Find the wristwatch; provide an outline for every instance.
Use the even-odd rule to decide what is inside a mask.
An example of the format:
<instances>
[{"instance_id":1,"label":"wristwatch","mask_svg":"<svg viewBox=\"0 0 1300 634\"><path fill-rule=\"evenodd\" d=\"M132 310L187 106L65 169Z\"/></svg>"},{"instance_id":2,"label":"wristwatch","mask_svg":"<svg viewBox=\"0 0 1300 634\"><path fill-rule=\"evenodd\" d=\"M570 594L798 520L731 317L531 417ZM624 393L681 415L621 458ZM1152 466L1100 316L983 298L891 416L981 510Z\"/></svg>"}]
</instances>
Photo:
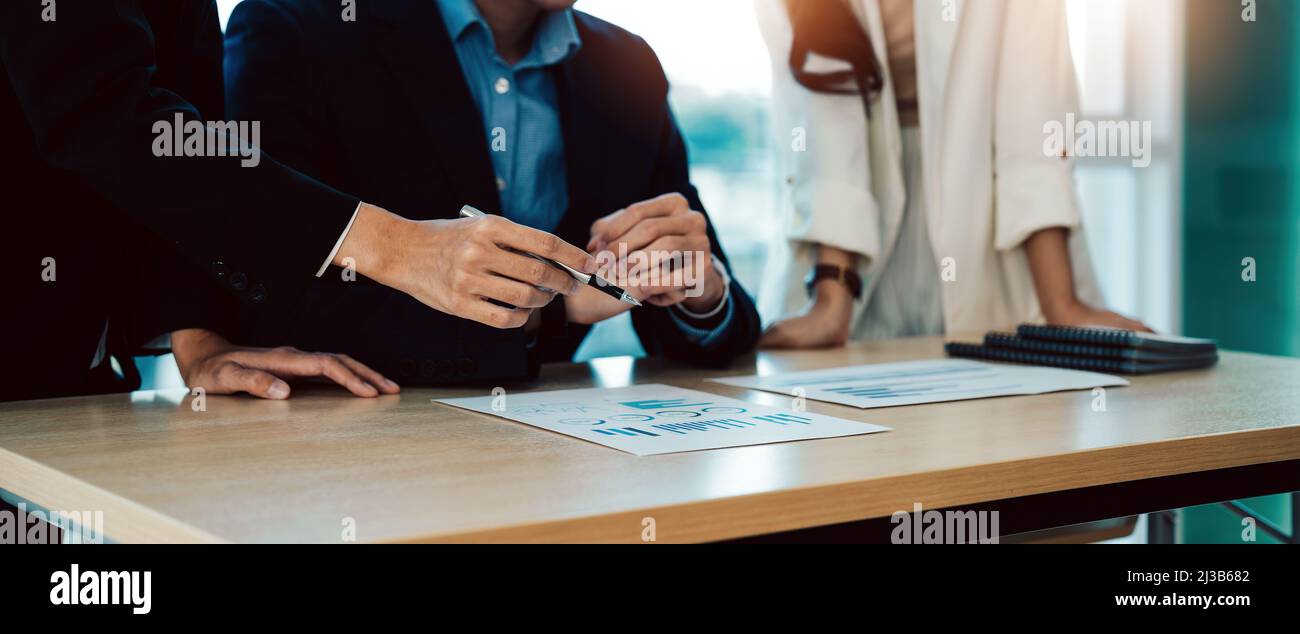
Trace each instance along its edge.
<instances>
[{"instance_id":1,"label":"wristwatch","mask_svg":"<svg viewBox=\"0 0 1300 634\"><path fill-rule=\"evenodd\" d=\"M863 288L862 278L853 269L831 265L817 265L810 273L806 280L806 288L810 296L815 295L815 287L818 282L825 280L833 280L845 286L850 292L855 301L861 299Z\"/></svg>"}]
</instances>

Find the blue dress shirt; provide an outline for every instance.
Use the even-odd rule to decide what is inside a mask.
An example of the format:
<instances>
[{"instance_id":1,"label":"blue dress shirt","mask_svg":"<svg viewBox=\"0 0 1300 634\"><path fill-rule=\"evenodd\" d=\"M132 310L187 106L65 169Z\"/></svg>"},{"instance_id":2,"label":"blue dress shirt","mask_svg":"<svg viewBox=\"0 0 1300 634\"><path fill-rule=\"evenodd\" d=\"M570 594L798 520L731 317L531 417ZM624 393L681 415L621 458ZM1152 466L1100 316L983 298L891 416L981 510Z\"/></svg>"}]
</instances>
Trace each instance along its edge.
<instances>
[{"instance_id":1,"label":"blue dress shirt","mask_svg":"<svg viewBox=\"0 0 1300 634\"><path fill-rule=\"evenodd\" d=\"M566 60L580 48L581 44L572 10L549 12L542 17L530 51L513 66L506 63L498 54L491 29L472 0L437 0L461 67L485 126L502 206L501 213L515 222L546 231L554 231L568 207L567 174L556 83L548 68Z\"/></svg>"},{"instance_id":2,"label":"blue dress shirt","mask_svg":"<svg viewBox=\"0 0 1300 634\"><path fill-rule=\"evenodd\" d=\"M539 24L530 51L512 67L499 56L492 32L473 0L436 0L453 44L460 65L486 129L504 216L515 222L549 232L555 230L568 207L567 174L556 83L548 68L568 60L582 47L572 9L546 13ZM683 331L705 346L724 332L732 320L733 306L727 301L721 323L709 331L690 324L675 310L669 313Z\"/></svg>"}]
</instances>

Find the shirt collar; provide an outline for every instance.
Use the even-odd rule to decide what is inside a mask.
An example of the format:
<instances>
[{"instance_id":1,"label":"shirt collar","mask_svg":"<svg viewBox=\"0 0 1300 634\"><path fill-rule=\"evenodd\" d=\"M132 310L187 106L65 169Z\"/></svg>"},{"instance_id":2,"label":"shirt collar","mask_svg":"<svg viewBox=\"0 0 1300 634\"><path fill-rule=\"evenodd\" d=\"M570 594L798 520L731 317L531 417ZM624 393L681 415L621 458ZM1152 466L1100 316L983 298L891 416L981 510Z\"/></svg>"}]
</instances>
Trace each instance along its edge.
<instances>
[{"instance_id":1,"label":"shirt collar","mask_svg":"<svg viewBox=\"0 0 1300 634\"><path fill-rule=\"evenodd\" d=\"M540 67L561 63L576 53L581 46L581 42L572 8L544 13L542 17L529 53L517 64L515 68ZM495 52L495 44L492 40L492 33L473 0L436 0L453 41L459 45L467 33L476 28L484 34Z\"/></svg>"}]
</instances>

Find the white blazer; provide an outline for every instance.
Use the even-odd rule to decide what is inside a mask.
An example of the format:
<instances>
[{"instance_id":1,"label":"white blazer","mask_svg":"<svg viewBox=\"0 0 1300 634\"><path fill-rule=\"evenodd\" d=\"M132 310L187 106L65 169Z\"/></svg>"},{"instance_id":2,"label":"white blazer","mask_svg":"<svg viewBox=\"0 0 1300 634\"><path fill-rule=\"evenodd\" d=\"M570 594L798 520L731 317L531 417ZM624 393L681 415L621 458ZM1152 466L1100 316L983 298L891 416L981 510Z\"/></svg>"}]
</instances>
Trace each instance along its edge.
<instances>
[{"instance_id":1,"label":"white blazer","mask_svg":"<svg viewBox=\"0 0 1300 634\"><path fill-rule=\"evenodd\" d=\"M1056 226L1069 227L1077 293L1085 303L1102 304L1083 239L1070 159L1044 155L1044 124L1078 112L1077 86L1069 49L1065 0L916 0L916 42L925 208L928 233L939 270L956 278L942 283L943 320L947 333L970 333L1042 319L1022 243L1035 231ZM884 92L873 101L868 119L859 96L813 93L795 82L788 65L792 34L783 0L756 0L759 21L772 58L778 148L786 182L781 240L769 262L764 306L767 316L796 313L808 300L803 281L815 261L815 244L825 244L859 254L868 298L884 262L890 257L906 203L900 131L878 0L847 0L867 29L886 77ZM846 63L813 59L809 70L826 71L847 68ZM855 331L863 312L866 301L857 303Z\"/></svg>"}]
</instances>

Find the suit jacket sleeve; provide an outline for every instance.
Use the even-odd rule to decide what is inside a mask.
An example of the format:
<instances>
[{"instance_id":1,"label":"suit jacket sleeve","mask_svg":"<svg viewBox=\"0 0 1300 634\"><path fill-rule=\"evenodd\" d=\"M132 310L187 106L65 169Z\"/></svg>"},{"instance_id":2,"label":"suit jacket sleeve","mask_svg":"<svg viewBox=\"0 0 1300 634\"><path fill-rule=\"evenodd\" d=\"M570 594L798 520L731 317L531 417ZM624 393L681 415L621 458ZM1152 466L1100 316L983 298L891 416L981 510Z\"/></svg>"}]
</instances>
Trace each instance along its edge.
<instances>
[{"instance_id":1,"label":"suit jacket sleeve","mask_svg":"<svg viewBox=\"0 0 1300 634\"><path fill-rule=\"evenodd\" d=\"M154 155L155 122L204 120L199 108L157 81L159 65L154 45L163 35L195 39L196 46L220 44L211 34L219 30L213 0L190 0L174 24L151 24L138 0L89 0L58 5L57 21L42 22L40 2L0 2L0 58L44 159L82 178L117 207L185 253L206 272L250 302L271 309L286 309L308 284L353 215L359 200L334 190L264 155L256 167L241 167L241 157L171 157Z\"/></svg>"},{"instance_id":2,"label":"suit jacket sleeve","mask_svg":"<svg viewBox=\"0 0 1300 634\"><path fill-rule=\"evenodd\" d=\"M259 316L254 325L256 343L268 345L288 343L304 349L346 353L406 385L443 383L468 378L485 381L525 378L533 369L522 330L502 331L431 309L408 296L363 278L349 283L336 274L327 274L309 286L298 309L285 324L273 316ZM233 118L259 120L275 133L266 137L267 148L309 174L326 179L348 181L347 143L338 136L336 115L319 105L329 101L314 88L321 80L311 69L329 35L337 13L321 11L322 3L244 1L233 12L227 26L225 63L226 109ZM395 208L390 202L376 201L417 218L420 210Z\"/></svg>"},{"instance_id":3,"label":"suit jacket sleeve","mask_svg":"<svg viewBox=\"0 0 1300 634\"><path fill-rule=\"evenodd\" d=\"M703 366L723 366L754 348L760 334L761 322L752 299L733 275L729 301L733 302L731 319L723 325L725 331L702 341L690 336L675 322L668 309L648 307L634 310L633 323L647 352ZM660 135L657 164L652 179L653 190L661 193L678 192L687 198L692 208L703 212L704 208L697 191L689 179L687 147L665 98L658 116ZM707 230L714 257L730 268L711 221Z\"/></svg>"}]
</instances>

